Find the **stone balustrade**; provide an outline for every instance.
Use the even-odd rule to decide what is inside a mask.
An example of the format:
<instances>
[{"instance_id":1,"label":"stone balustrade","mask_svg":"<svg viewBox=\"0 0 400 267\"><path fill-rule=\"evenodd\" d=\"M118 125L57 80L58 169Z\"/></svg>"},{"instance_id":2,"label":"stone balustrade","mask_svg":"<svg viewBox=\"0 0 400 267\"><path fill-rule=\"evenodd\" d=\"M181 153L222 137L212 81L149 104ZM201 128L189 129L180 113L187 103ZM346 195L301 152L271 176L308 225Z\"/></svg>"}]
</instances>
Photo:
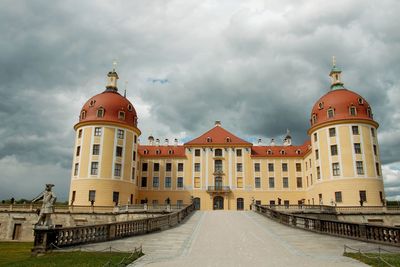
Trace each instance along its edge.
<instances>
[{"instance_id":1,"label":"stone balustrade","mask_svg":"<svg viewBox=\"0 0 400 267\"><path fill-rule=\"evenodd\" d=\"M298 228L319 233L332 235L354 239L360 240L368 242L372 242L396 246L400 246L400 228L366 224L353 223L340 221L328 220L307 217L295 214L286 213L275 209L274 207L259 205L254 205L254 210L263 215L274 220L287 225Z\"/></svg>"}]
</instances>

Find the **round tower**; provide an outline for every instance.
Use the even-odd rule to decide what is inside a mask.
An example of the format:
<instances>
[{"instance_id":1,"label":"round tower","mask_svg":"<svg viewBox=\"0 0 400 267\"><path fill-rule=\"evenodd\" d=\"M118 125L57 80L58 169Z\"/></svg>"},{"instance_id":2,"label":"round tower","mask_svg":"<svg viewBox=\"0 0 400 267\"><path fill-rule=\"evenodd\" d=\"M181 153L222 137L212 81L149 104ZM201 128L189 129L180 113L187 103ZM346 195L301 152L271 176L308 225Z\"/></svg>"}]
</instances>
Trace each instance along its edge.
<instances>
[{"instance_id":1,"label":"round tower","mask_svg":"<svg viewBox=\"0 0 400 267\"><path fill-rule=\"evenodd\" d=\"M137 153L138 139L141 133L137 126L137 115L134 107L130 101L123 96L119 94L117 86L118 75L114 68L108 75L108 83L105 91L90 98L83 106L80 113L79 122L73 127L76 132L75 139L69 203L75 205L85 205L108 206L122 204L135 203L137 196L136 176L138 157Z\"/></svg>"},{"instance_id":2,"label":"round tower","mask_svg":"<svg viewBox=\"0 0 400 267\"><path fill-rule=\"evenodd\" d=\"M330 74L332 81L331 90L317 101L314 105L311 112L311 126L308 132L311 138L311 153L305 160L305 165L308 166L307 177L310 181L307 196L315 204L353 206L375 206L384 204L384 193L378 142L377 135L377 129L379 125L373 118L372 109L366 100L358 94L345 88L341 80L341 70L334 64Z\"/></svg>"}]
</instances>

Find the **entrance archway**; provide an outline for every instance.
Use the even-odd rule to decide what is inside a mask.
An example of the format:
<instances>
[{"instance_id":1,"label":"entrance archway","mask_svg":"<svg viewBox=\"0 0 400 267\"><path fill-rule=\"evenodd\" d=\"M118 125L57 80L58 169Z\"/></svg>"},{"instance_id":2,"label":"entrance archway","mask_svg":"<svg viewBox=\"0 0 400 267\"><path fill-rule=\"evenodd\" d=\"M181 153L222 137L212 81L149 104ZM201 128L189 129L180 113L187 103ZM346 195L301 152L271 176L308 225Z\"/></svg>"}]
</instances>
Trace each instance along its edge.
<instances>
[{"instance_id":1,"label":"entrance archway","mask_svg":"<svg viewBox=\"0 0 400 267\"><path fill-rule=\"evenodd\" d=\"M244 202L243 198L237 198L237 210L244 210Z\"/></svg>"},{"instance_id":2,"label":"entrance archway","mask_svg":"<svg viewBox=\"0 0 400 267\"><path fill-rule=\"evenodd\" d=\"M197 197L193 199L193 203L195 210L200 210L200 198Z\"/></svg>"},{"instance_id":3,"label":"entrance archway","mask_svg":"<svg viewBox=\"0 0 400 267\"><path fill-rule=\"evenodd\" d=\"M215 196L213 200L213 209L216 210L223 210L224 208L224 198L221 196Z\"/></svg>"}]
</instances>

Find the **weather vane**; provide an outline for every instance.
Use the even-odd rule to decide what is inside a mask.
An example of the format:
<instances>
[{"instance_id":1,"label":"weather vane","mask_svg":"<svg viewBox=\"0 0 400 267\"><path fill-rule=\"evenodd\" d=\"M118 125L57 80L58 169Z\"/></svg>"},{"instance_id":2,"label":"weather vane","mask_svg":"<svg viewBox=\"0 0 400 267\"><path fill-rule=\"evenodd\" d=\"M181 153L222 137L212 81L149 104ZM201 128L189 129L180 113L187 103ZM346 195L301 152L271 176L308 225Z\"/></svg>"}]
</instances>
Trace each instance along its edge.
<instances>
[{"instance_id":1,"label":"weather vane","mask_svg":"<svg viewBox=\"0 0 400 267\"><path fill-rule=\"evenodd\" d=\"M335 56L332 56L332 62L334 68L336 65L336 60Z\"/></svg>"},{"instance_id":2,"label":"weather vane","mask_svg":"<svg viewBox=\"0 0 400 267\"><path fill-rule=\"evenodd\" d=\"M116 71L117 61L115 58L113 61L113 71L115 72Z\"/></svg>"}]
</instances>

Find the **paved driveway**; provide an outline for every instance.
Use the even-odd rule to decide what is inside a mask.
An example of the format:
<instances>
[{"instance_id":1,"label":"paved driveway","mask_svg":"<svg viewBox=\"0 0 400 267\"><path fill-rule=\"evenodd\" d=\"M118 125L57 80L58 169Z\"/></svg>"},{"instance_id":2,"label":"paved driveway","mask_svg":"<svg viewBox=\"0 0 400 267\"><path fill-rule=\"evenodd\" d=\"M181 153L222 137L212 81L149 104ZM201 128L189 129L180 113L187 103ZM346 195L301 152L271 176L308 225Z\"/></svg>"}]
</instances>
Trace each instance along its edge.
<instances>
[{"instance_id":1,"label":"paved driveway","mask_svg":"<svg viewBox=\"0 0 400 267\"><path fill-rule=\"evenodd\" d=\"M133 264L133 266L308 266L328 267L333 266L367 266L354 260L342 256L344 244L357 248L370 249L377 245L346 239L317 234L289 227L279 224L251 211L244 212L236 211L211 211L201 212L197 211L184 224L162 232L103 243L89 245L85 247L96 249L101 249L110 246L123 250L130 250L135 246L143 245L143 251L146 255Z\"/></svg>"}]
</instances>

